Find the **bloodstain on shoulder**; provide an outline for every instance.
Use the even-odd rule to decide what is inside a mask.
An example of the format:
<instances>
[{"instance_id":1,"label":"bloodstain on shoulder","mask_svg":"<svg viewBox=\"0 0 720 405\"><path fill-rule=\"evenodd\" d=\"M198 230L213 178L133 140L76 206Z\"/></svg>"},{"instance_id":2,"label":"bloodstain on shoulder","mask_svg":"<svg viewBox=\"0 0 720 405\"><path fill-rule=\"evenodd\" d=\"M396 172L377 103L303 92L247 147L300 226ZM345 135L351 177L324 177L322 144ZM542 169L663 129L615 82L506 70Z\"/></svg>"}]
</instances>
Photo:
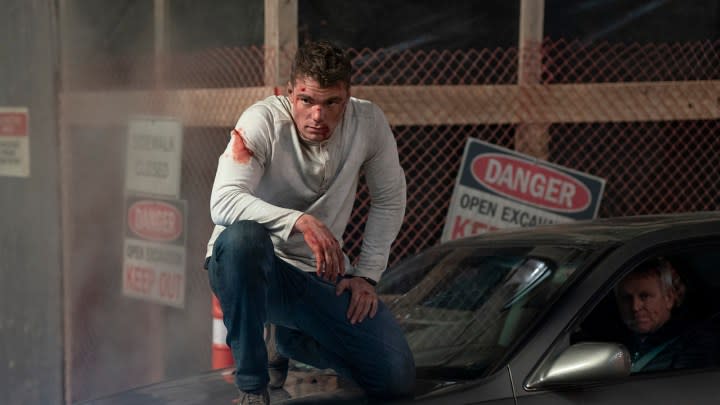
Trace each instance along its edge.
<instances>
[{"instance_id":1,"label":"bloodstain on shoulder","mask_svg":"<svg viewBox=\"0 0 720 405\"><path fill-rule=\"evenodd\" d=\"M247 147L242 137L242 131L237 129L233 129L231 133L232 138L230 144L230 150L232 159L238 163L245 164L249 162L251 157L253 156L253 152Z\"/></svg>"}]
</instances>

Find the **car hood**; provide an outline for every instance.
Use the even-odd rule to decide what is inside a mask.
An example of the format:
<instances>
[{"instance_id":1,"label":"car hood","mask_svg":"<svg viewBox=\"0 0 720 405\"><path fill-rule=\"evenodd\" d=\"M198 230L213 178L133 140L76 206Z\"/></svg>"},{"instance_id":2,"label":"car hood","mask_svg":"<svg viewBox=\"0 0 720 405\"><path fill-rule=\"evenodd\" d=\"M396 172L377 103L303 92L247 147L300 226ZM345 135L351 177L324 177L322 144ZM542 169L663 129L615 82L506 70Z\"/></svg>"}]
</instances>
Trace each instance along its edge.
<instances>
[{"instance_id":1,"label":"car hood","mask_svg":"<svg viewBox=\"0 0 720 405\"><path fill-rule=\"evenodd\" d=\"M238 392L235 387L232 369L226 369L158 383L126 391L105 397L83 402L85 404L108 405L156 405L224 404L231 405L237 403ZM270 391L272 404L296 405L301 404L366 404L368 400L363 391L353 381L340 377L331 370L306 369L308 370L290 370L284 388ZM453 383L441 380L419 379L416 385L416 396L423 395Z\"/></svg>"}]
</instances>

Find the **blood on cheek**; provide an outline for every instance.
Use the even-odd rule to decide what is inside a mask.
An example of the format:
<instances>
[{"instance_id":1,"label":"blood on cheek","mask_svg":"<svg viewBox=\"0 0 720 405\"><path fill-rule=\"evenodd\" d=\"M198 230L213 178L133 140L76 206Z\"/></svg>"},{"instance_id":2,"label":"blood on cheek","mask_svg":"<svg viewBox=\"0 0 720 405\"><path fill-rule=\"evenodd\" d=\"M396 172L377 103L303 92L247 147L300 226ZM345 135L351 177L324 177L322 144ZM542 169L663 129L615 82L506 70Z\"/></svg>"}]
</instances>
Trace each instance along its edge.
<instances>
[{"instance_id":1,"label":"blood on cheek","mask_svg":"<svg viewBox=\"0 0 720 405\"><path fill-rule=\"evenodd\" d=\"M241 131L237 129L232 129L232 144L231 148L232 156L233 160L239 163L248 163L250 159L253 155L253 152L247 148L243 139Z\"/></svg>"}]
</instances>

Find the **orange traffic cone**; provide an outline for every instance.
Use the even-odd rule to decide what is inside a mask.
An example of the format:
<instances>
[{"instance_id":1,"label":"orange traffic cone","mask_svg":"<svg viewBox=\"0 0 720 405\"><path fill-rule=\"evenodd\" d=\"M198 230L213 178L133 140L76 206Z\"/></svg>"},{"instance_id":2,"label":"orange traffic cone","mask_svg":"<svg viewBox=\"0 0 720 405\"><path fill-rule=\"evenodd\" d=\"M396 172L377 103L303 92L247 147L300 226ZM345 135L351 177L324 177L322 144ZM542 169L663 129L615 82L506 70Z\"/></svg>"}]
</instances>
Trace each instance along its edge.
<instances>
[{"instance_id":1,"label":"orange traffic cone","mask_svg":"<svg viewBox=\"0 0 720 405\"><path fill-rule=\"evenodd\" d=\"M223 315L219 301L213 293L212 298L213 334L212 339L212 369L218 369L232 367L234 363L230 349L226 342L227 330L223 322Z\"/></svg>"}]
</instances>

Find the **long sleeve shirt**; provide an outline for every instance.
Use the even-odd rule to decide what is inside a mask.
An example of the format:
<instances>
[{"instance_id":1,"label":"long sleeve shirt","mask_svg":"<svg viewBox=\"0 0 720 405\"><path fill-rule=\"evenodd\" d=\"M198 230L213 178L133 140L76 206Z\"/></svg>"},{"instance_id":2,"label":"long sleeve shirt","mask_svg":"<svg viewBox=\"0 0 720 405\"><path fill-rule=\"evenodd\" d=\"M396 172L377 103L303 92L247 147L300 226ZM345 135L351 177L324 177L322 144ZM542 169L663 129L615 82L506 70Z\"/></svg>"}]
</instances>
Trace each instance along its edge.
<instances>
[{"instance_id":1,"label":"long sleeve shirt","mask_svg":"<svg viewBox=\"0 0 720 405\"><path fill-rule=\"evenodd\" d=\"M272 96L246 109L235 126L241 133L246 146L253 153L248 162L238 162L232 159L232 139L219 159L211 196L211 218L216 225L208 244L207 257L211 255L214 241L225 227L239 220L252 220L264 225L270 234L277 256L304 271L315 271L315 259L302 234L292 232L296 220L305 212L325 223L342 247L342 237L353 208L360 173L363 169L371 200L357 267L353 268L345 254L346 274L366 277L378 281L386 267L391 245L398 233L404 217L406 202L406 181L399 161L396 143L386 118L378 106L368 101L350 97L342 118L328 140L320 143L310 142L301 138L293 122L290 101L285 96Z\"/></svg>"}]
</instances>

